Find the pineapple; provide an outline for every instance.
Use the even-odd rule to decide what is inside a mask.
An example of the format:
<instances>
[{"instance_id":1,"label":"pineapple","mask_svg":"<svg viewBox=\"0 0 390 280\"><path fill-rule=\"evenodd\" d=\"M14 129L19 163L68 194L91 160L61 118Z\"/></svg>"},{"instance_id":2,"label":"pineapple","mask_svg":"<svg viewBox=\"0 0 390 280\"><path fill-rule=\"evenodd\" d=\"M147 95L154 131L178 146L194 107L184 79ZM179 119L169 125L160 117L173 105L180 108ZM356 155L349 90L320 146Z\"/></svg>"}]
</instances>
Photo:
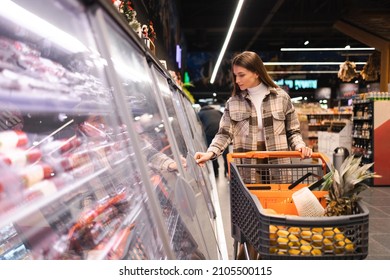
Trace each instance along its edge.
<instances>
[{"instance_id":1,"label":"pineapple","mask_svg":"<svg viewBox=\"0 0 390 280\"><path fill-rule=\"evenodd\" d=\"M328 202L325 211L325 216L330 216L349 215L353 214L356 207L356 203L360 200L359 193L368 188L368 186L364 181L370 178L379 178L381 176L369 171L374 163L361 165L361 157L356 157L351 155L345 159L340 168L340 174L333 166L332 175L327 177L322 189L330 191L327 197Z\"/></svg>"}]
</instances>

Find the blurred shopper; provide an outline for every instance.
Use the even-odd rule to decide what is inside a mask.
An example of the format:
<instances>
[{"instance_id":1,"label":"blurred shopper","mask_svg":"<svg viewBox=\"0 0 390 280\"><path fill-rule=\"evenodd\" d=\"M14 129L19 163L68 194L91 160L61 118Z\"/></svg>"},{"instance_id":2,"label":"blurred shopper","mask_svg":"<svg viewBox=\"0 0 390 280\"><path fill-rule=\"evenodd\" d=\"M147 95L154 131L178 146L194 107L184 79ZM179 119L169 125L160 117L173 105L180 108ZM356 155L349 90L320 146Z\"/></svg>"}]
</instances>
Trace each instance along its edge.
<instances>
[{"instance_id":1,"label":"blurred shopper","mask_svg":"<svg viewBox=\"0 0 390 280\"><path fill-rule=\"evenodd\" d=\"M205 103L200 103L201 108L198 115L202 123L206 138L206 143L208 147L217 133L219 129L219 124L222 116L222 112L209 105ZM215 177L219 177L219 167L218 158L212 161ZM225 149L223 153L224 165L224 171L225 177L227 174L227 160L226 156L228 152L228 149Z\"/></svg>"}]
</instances>

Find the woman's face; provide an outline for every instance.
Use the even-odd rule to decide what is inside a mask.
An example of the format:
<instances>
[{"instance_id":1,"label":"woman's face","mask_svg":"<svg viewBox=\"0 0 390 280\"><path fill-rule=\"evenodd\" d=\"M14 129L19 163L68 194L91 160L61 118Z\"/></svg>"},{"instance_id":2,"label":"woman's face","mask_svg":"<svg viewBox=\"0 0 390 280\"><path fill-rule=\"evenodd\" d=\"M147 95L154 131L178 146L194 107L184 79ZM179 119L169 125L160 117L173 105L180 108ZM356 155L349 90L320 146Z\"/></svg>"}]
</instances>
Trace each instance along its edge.
<instances>
[{"instance_id":1,"label":"woman's face","mask_svg":"<svg viewBox=\"0 0 390 280\"><path fill-rule=\"evenodd\" d=\"M240 88L240 90L245 90L248 88L252 88L260 84L260 81L257 74L243 67L235 65L233 65L233 73L235 77L235 81Z\"/></svg>"}]
</instances>

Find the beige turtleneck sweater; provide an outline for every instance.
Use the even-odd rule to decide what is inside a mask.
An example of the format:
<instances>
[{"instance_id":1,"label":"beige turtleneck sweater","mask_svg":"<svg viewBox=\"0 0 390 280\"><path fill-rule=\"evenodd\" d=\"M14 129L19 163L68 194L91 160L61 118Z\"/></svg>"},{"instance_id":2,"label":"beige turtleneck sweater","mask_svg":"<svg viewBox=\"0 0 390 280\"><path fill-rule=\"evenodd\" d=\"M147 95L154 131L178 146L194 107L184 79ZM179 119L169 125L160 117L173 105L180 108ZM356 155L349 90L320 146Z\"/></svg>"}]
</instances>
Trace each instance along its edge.
<instances>
[{"instance_id":1,"label":"beige turtleneck sweater","mask_svg":"<svg viewBox=\"0 0 390 280\"><path fill-rule=\"evenodd\" d=\"M248 88L248 92L254 105L255 106L258 118L258 137L259 141L264 141L263 121L262 120L262 102L268 90L267 86L262 83L260 83L260 84L252 88Z\"/></svg>"}]
</instances>

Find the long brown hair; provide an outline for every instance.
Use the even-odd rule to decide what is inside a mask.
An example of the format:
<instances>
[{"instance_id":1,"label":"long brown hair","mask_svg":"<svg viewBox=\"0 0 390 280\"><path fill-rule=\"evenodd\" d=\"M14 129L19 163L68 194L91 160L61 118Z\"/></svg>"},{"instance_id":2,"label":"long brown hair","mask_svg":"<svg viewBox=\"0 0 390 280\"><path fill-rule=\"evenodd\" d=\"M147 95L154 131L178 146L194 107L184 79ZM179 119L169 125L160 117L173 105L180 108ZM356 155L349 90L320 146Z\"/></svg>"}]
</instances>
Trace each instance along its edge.
<instances>
[{"instance_id":1,"label":"long brown hair","mask_svg":"<svg viewBox=\"0 0 390 280\"><path fill-rule=\"evenodd\" d=\"M254 52L250 51L245 51L235 56L232 60L232 71L233 87L232 96L237 95L241 91L238 86L236 82L236 78L233 71L233 66L239 66L244 68L259 75L260 81L266 85L266 86L271 87L277 88L278 87L268 73L262 60L259 55Z\"/></svg>"}]
</instances>

